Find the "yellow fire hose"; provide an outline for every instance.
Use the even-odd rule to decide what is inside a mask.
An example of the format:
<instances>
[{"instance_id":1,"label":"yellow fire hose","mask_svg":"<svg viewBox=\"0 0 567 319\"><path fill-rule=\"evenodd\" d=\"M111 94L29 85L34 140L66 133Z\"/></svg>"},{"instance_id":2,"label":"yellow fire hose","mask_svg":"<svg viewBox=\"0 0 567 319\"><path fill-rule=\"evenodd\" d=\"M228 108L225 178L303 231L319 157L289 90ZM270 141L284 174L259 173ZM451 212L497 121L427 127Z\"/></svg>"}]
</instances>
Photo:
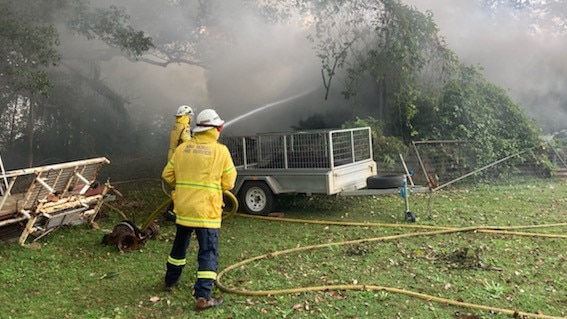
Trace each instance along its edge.
<instances>
[{"instance_id":1,"label":"yellow fire hose","mask_svg":"<svg viewBox=\"0 0 567 319\"><path fill-rule=\"evenodd\" d=\"M228 191L224 191L223 193L223 197L225 197L229 200L229 204L225 200L225 205L223 209L223 214L222 219L225 220L229 218L234 216L238 210L239 206L239 205L238 201L236 197L232 192ZM229 208L229 210L225 211L226 208Z\"/></svg>"},{"instance_id":2,"label":"yellow fire hose","mask_svg":"<svg viewBox=\"0 0 567 319\"><path fill-rule=\"evenodd\" d=\"M234 194L229 191L223 191L223 197L226 197L229 201L228 205L225 201L225 209L227 205L229 209L229 211L223 211L222 219L227 219L235 215L238 210L238 201ZM140 226L140 230L144 231L148 228L151 223L157 218L160 213L164 212L167 207L172 203L172 199L168 198L157 207L149 216L144 223ZM127 217L122 211L115 207L105 202L104 201L104 205L116 211L125 219L127 219Z\"/></svg>"},{"instance_id":3,"label":"yellow fire hose","mask_svg":"<svg viewBox=\"0 0 567 319\"><path fill-rule=\"evenodd\" d=\"M546 234L514 231L521 229L567 226L567 223L562 223L539 225L517 226L489 226L457 228L410 224L396 224L328 221L282 218L243 214L237 214L241 217L263 219L273 221L350 226L377 227L408 228L429 230L421 232L363 239L299 247L270 253L247 259L232 265L217 274L216 286L222 291L238 295L251 296L262 296L288 294L307 292L339 290L383 291L405 295L433 302L465 308L487 311L491 311L509 315L516 318L553 319L563 319L565 318L541 314L536 314L458 301L398 288L373 285L333 285L302 287L273 290L241 290L225 286L222 282L222 277L229 272L257 260L268 259L300 251L313 250L333 246L392 240L420 236L430 236L461 232L477 232L508 235L549 238L560 238L567 239L567 235ZM238 202L234 194L227 191L222 194L229 202L227 211L223 211L223 220L235 216L238 210ZM142 226L144 230L171 202L170 198L161 204L150 216ZM122 213L117 209L105 203L109 207Z\"/></svg>"},{"instance_id":4,"label":"yellow fire hose","mask_svg":"<svg viewBox=\"0 0 567 319\"><path fill-rule=\"evenodd\" d=\"M447 305L486 311L491 311L509 315L515 318L558 319L564 318L540 314L536 314L458 301L429 295L398 288L372 285L337 285L317 286L272 290L258 290L254 291L229 288L222 283L222 277L231 271L254 261L271 258L300 251L311 250L332 246L381 241L388 241L403 238L422 236L431 236L443 234L462 232L479 232L509 235L551 238L563 238L567 239L567 235L559 235L512 231L518 229L566 226L567 223L550 224L546 225L494 227L485 226L481 227L475 227L455 228L408 224L407 225L370 223L351 223L311 220L280 218L239 214L238 216L278 221L321 224L343 225L373 227L387 227L427 229L431 231L371 238L299 247L270 253L247 259L232 265L218 273L216 284L221 291L238 295L259 296L290 294L304 292L339 290L349 290L382 291L401 294Z\"/></svg>"}]
</instances>

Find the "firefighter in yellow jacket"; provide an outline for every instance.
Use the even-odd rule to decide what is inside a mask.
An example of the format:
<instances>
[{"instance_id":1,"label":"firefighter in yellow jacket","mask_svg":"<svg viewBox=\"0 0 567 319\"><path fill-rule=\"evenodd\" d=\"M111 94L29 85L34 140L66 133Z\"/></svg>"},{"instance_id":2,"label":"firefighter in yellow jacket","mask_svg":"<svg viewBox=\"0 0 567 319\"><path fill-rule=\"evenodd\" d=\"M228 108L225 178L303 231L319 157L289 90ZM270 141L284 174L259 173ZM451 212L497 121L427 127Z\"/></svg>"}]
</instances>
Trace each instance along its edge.
<instances>
[{"instance_id":1,"label":"firefighter in yellow jacket","mask_svg":"<svg viewBox=\"0 0 567 319\"><path fill-rule=\"evenodd\" d=\"M177 148L162 172L163 179L175 187L174 206L174 211L176 215L176 233L172 248L166 264L165 286L167 290L171 290L177 284L186 263L186 254L192 233L195 232L199 245L197 279L194 285L194 296L197 300L196 310L208 309L222 303L222 298L212 298L211 291L217 275L218 259L218 237L222 219L223 192L234 187L237 174L232 158L227 147L217 141L220 135L224 122L213 109L205 109L197 115L196 125L193 131L194 135L190 140L183 143Z\"/></svg>"},{"instance_id":2,"label":"firefighter in yellow jacket","mask_svg":"<svg viewBox=\"0 0 567 319\"><path fill-rule=\"evenodd\" d=\"M191 117L194 116L194 111L190 106L186 105L181 105L177 110L175 116L175 122L172 127L170 133L170 139L167 160L170 160L176 148L182 143L189 140L191 138L190 129ZM173 212L173 202L167 208L163 214L166 220L173 221L175 220L175 216ZM174 192L172 192L171 196L174 197Z\"/></svg>"},{"instance_id":3,"label":"firefighter in yellow jacket","mask_svg":"<svg viewBox=\"0 0 567 319\"><path fill-rule=\"evenodd\" d=\"M176 120L170 132L170 141L168 153L168 160L170 160L177 146L191 138L190 133L190 128L191 118L194 114L193 110L190 106L186 105L181 105L178 109L175 116Z\"/></svg>"}]
</instances>

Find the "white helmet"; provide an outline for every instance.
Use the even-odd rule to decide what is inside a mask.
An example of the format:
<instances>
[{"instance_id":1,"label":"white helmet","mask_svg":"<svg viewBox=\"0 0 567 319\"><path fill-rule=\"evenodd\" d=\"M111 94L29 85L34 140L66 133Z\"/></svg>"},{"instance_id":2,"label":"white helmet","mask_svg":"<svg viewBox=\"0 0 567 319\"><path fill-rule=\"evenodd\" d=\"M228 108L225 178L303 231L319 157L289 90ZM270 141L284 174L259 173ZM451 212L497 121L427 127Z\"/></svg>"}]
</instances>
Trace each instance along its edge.
<instances>
[{"instance_id":1,"label":"white helmet","mask_svg":"<svg viewBox=\"0 0 567 319\"><path fill-rule=\"evenodd\" d=\"M198 132L202 132L210 129L216 127L221 127L225 123L213 109L205 109L198 114L196 121L196 125L193 131L194 133Z\"/></svg>"},{"instance_id":2,"label":"white helmet","mask_svg":"<svg viewBox=\"0 0 567 319\"><path fill-rule=\"evenodd\" d=\"M186 105L182 105L177 109L176 116L180 116L189 115L191 116L194 115L193 109L190 106Z\"/></svg>"}]
</instances>

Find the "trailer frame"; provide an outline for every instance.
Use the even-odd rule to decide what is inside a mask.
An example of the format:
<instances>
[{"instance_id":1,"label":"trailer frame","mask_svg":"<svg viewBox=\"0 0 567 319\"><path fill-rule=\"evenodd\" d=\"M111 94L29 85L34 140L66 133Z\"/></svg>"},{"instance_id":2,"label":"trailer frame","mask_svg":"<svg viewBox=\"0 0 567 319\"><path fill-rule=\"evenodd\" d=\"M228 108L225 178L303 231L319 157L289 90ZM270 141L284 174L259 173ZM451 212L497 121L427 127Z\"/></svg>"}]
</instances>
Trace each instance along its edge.
<instances>
[{"instance_id":1,"label":"trailer frame","mask_svg":"<svg viewBox=\"0 0 567 319\"><path fill-rule=\"evenodd\" d=\"M269 133L244 136L223 136L220 141L228 147L232 155L238 174L233 192L239 200L240 206L245 213L260 215L267 215L274 207L276 196L280 194L318 194L351 196L392 194L401 192L402 183L391 189L368 189L367 178L378 175L376 163L373 158L372 136L370 127L358 127L359 128L313 130ZM409 192L424 192L425 188L405 185Z\"/></svg>"}]
</instances>

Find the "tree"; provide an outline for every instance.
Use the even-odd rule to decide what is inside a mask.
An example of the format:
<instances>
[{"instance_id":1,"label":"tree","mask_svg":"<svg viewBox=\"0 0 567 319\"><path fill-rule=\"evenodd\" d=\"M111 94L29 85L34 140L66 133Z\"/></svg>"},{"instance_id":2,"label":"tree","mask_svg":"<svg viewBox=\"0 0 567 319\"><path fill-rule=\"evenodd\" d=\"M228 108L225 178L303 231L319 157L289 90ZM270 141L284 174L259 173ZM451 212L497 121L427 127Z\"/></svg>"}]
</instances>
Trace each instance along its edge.
<instances>
[{"instance_id":1,"label":"tree","mask_svg":"<svg viewBox=\"0 0 567 319\"><path fill-rule=\"evenodd\" d=\"M462 139L479 141L476 151L479 162L484 164L530 146L538 145L538 133L534 124L508 96L504 90L484 79L477 68L463 65L438 34L438 29L430 12L423 14L397 0L384 0L376 2L335 0L337 1L298 1L301 11L316 14L313 38L318 56L322 58L323 80L327 89L330 89L330 79L338 74L344 66L345 89L343 93L347 99L356 96L364 85L372 86L379 99L369 114L384 124L383 130L386 135L394 135L407 142L412 139ZM321 7L325 9L317 11L310 10Z\"/></svg>"},{"instance_id":2,"label":"tree","mask_svg":"<svg viewBox=\"0 0 567 319\"><path fill-rule=\"evenodd\" d=\"M61 20L65 22L70 30L89 39L98 39L110 46L121 49L124 54L134 57L151 48L151 39L126 24L128 17L121 8L113 7L102 9L91 9L85 0L51 0L39 2L27 0L15 1L11 0L1 3L0 26L0 51L4 59L0 60L0 75L1 91L0 118L4 119L0 145L11 150L18 150L24 152L22 145L27 141L28 164L33 165L37 139L34 133L37 129L43 132L54 125L53 121L63 121L56 124L61 127L74 125L73 121L64 121L68 117L63 115L73 114L72 108L64 108L65 103L57 103L51 95L55 80L60 79L56 74L61 74L60 63L63 55L56 49L60 43L60 35L62 31L58 29ZM100 85L95 91L104 96L106 90L100 90ZM88 139L89 134L81 134L80 138ZM64 157L67 153L58 153Z\"/></svg>"},{"instance_id":3,"label":"tree","mask_svg":"<svg viewBox=\"0 0 567 319\"><path fill-rule=\"evenodd\" d=\"M239 10L237 5L246 1L221 1L205 0L183 1L122 0L112 1L127 7L132 16L127 15L122 11L123 16L127 16L131 24L142 30L152 38L152 46L138 55L129 57L131 61L147 63L155 66L166 67L172 64L183 64L196 66L208 69L223 50L225 45L231 41L230 24L223 21L233 15L221 13L228 10L224 8L232 4L234 10ZM110 48L105 53L104 59L108 59L117 55L117 51ZM101 20L92 16L95 22Z\"/></svg>"},{"instance_id":4,"label":"tree","mask_svg":"<svg viewBox=\"0 0 567 319\"><path fill-rule=\"evenodd\" d=\"M431 13L422 14L415 9L396 0L386 0L371 2L362 0L346 1L306 1L297 1L298 11L306 15L313 16L313 31L309 38L313 41L315 52L321 60L321 70L323 82L328 94L331 89L332 79L338 77L344 81L343 96L350 100L358 94L361 86L371 85L378 99L372 115L387 123L385 130L388 134L395 133L406 140L417 134L411 126L412 119L417 112L416 102L422 89L425 90L431 79L438 81L437 85L442 86L447 77L446 71L454 61L454 55L447 49L443 39L438 36L438 30Z\"/></svg>"},{"instance_id":5,"label":"tree","mask_svg":"<svg viewBox=\"0 0 567 319\"><path fill-rule=\"evenodd\" d=\"M54 48L58 43L57 33L54 26L35 23L39 17L39 13L35 10L26 10L19 3L9 2L0 4L1 13L0 18L0 53L3 58L0 62L0 73L1 95L0 114L4 115L5 110L11 109L10 120L6 122L10 127L1 138L13 138L17 135L15 123L18 116L27 117L27 134L30 138L29 140L30 166L33 161L32 153L33 147L32 143L34 116L34 94L47 94L50 84L46 71L47 67L58 62L59 56ZM27 108L27 112L18 113L18 108ZM28 92L28 96L23 96L20 92Z\"/></svg>"},{"instance_id":6,"label":"tree","mask_svg":"<svg viewBox=\"0 0 567 319\"><path fill-rule=\"evenodd\" d=\"M55 48L58 44L58 37L54 25L44 25L29 21L37 21L39 13L35 10L27 10L14 2L9 2L0 3L1 16L0 14L0 53L3 58L0 64L0 79L2 86L2 93L8 93L14 91L26 91L46 94L49 84L45 68L58 62L60 57ZM6 107L3 102L1 107Z\"/></svg>"}]
</instances>

